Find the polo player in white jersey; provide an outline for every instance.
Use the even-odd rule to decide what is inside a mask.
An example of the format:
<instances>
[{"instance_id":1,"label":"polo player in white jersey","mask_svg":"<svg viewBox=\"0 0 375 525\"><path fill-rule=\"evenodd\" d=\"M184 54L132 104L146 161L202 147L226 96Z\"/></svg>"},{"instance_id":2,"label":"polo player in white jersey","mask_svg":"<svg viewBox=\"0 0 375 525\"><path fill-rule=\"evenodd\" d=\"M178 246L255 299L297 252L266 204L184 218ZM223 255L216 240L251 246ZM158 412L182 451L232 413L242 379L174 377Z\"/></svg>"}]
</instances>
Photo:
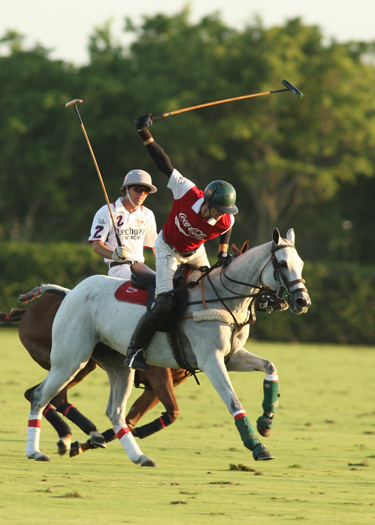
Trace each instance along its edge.
<instances>
[{"instance_id":1,"label":"polo player in white jersey","mask_svg":"<svg viewBox=\"0 0 375 525\"><path fill-rule=\"evenodd\" d=\"M104 258L104 262L108 265L108 275L125 279L131 279L130 265L135 262L144 262L143 249L148 248L153 249L157 236L156 224L153 212L147 208L143 204L149 193L154 193L158 190L152 183L151 176L145 171L138 169L133 169L127 173L120 191L123 196L118 198L111 206L112 213L122 246L118 245L110 213L107 204L100 208L95 215L92 225L89 240L92 244L93 250Z\"/></svg>"}]
</instances>

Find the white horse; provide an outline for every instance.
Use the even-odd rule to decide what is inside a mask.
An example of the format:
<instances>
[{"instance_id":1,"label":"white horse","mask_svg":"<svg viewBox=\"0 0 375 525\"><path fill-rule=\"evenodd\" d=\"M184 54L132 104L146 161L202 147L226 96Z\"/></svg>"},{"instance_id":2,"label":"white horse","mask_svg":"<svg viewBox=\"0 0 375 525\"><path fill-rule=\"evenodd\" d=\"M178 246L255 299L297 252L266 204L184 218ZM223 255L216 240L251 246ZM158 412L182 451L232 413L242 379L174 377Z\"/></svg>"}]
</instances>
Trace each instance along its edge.
<instances>
[{"instance_id":1,"label":"white horse","mask_svg":"<svg viewBox=\"0 0 375 525\"><path fill-rule=\"evenodd\" d=\"M303 262L296 251L294 229L289 229L285 239L281 238L279 231L275 228L272 241L253 248L242 254L225 266L215 268L193 288L189 289L187 315L179 323L182 344L190 367L198 369L205 373L221 397L234 420L245 447L251 450L255 460L274 459L272 455L260 441L231 384L228 371L261 371L265 372L263 414L258 421L258 426L271 428L273 416L278 404L278 376L274 364L249 352L243 347L249 335L249 306L257 293L269 293L274 290L288 296L290 311L295 314L306 313L311 303L302 274ZM95 275L84 280L69 292L59 308L53 325L51 359L51 370L46 378L33 393L29 418L26 454L28 458L42 461L50 459L39 450L40 424L44 407L87 363L97 343L101 342L123 354L127 351L131 336L139 319L145 313L145 306L117 301L114 295L123 281L105 276ZM110 393L107 409L107 414L113 425L114 430L130 460L143 466L155 466L155 462L143 454L125 422L126 402L132 388L134 372L125 366L109 371ZM166 333L156 332L147 351L147 359L150 364L170 368L181 368L174 356ZM202 274L197 271L192 273L189 280L195 281ZM225 364L225 359L229 354L231 358Z\"/></svg>"}]
</instances>

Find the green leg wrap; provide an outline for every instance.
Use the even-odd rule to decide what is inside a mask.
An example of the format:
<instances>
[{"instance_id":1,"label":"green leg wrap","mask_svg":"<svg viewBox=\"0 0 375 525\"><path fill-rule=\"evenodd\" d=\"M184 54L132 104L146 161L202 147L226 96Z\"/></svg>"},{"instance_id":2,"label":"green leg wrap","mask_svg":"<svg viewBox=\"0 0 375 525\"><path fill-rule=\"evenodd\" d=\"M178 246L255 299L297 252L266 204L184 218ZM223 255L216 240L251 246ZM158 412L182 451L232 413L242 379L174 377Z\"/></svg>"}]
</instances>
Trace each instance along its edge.
<instances>
[{"instance_id":1,"label":"green leg wrap","mask_svg":"<svg viewBox=\"0 0 375 525\"><path fill-rule=\"evenodd\" d=\"M235 419L235 423L245 447L249 449L249 450L253 450L257 444L261 443L260 442L257 436L247 415L243 415L245 416Z\"/></svg>"},{"instance_id":2,"label":"green leg wrap","mask_svg":"<svg viewBox=\"0 0 375 525\"><path fill-rule=\"evenodd\" d=\"M263 383L264 398L262 405L264 413L276 412L279 402L278 403L279 391L279 385L278 381L271 381L265 379Z\"/></svg>"}]
</instances>

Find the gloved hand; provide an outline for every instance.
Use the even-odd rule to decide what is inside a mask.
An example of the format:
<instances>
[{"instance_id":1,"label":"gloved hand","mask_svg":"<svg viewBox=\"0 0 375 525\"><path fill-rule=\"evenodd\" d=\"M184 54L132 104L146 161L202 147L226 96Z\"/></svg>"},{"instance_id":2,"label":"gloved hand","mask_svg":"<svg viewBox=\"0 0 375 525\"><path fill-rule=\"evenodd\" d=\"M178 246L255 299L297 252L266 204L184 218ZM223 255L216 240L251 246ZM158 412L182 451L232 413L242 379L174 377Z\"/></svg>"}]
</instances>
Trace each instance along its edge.
<instances>
[{"instance_id":1,"label":"gloved hand","mask_svg":"<svg viewBox=\"0 0 375 525\"><path fill-rule=\"evenodd\" d=\"M145 114L136 118L135 123L136 127L138 131L148 128L152 125L152 115L150 114Z\"/></svg>"},{"instance_id":2,"label":"gloved hand","mask_svg":"<svg viewBox=\"0 0 375 525\"><path fill-rule=\"evenodd\" d=\"M226 265L230 263L233 259L232 255L224 251L220 251L217 256L218 258L219 263L222 265Z\"/></svg>"},{"instance_id":3,"label":"gloved hand","mask_svg":"<svg viewBox=\"0 0 375 525\"><path fill-rule=\"evenodd\" d=\"M118 262L122 262L126 260L126 252L124 247L120 246L116 247L112 254L112 260Z\"/></svg>"}]
</instances>

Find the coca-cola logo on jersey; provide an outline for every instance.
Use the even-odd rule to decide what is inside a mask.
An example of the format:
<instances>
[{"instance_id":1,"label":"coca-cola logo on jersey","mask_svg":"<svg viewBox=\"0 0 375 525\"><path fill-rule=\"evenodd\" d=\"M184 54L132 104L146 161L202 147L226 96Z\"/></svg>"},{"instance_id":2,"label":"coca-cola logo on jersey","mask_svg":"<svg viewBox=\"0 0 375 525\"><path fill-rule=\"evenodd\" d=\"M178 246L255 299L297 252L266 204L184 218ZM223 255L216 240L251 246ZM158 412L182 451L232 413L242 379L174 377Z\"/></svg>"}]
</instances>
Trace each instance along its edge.
<instances>
[{"instance_id":1,"label":"coca-cola logo on jersey","mask_svg":"<svg viewBox=\"0 0 375 525\"><path fill-rule=\"evenodd\" d=\"M207 235L203 233L200 229L192 227L187 218L186 214L182 213L179 214L179 215L175 217L175 223L179 230L179 231L185 235L190 236L198 240L204 240L204 238L208 236ZM185 232L180 223L180 220L186 229L187 233Z\"/></svg>"}]
</instances>

